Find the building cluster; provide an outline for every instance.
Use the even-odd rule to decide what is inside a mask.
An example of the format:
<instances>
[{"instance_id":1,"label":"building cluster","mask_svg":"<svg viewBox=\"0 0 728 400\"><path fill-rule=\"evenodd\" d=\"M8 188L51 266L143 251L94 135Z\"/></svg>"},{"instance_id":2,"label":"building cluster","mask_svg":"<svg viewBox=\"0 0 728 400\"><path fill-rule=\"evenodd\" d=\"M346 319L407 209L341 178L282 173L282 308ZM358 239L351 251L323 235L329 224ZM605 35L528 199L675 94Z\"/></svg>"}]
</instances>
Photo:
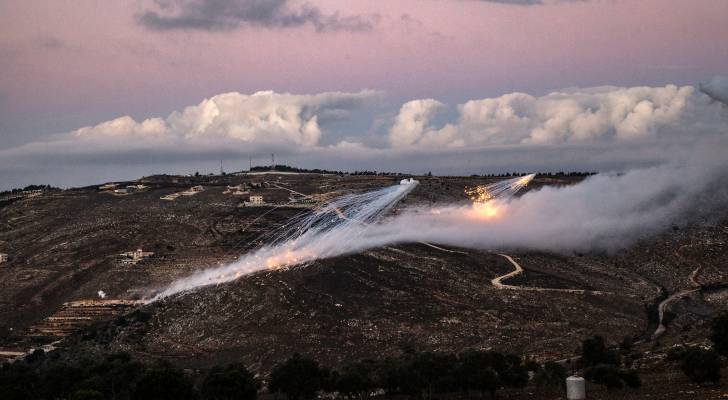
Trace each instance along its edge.
<instances>
[{"instance_id":1,"label":"building cluster","mask_svg":"<svg viewBox=\"0 0 728 400\"><path fill-rule=\"evenodd\" d=\"M168 201L173 201L182 196L192 196L201 193L206 189L202 186L198 185L190 188L190 189L180 192L173 193L165 195L160 197L160 199Z\"/></svg>"},{"instance_id":2,"label":"building cluster","mask_svg":"<svg viewBox=\"0 0 728 400\"><path fill-rule=\"evenodd\" d=\"M222 193L225 194L230 194L234 196L242 196L250 194L250 191L246 189L246 185L244 184L240 184L238 185L228 185L226 190Z\"/></svg>"},{"instance_id":3,"label":"building cluster","mask_svg":"<svg viewBox=\"0 0 728 400\"><path fill-rule=\"evenodd\" d=\"M98 187L98 189L103 192L107 192L112 193L116 195L126 195L146 190L148 186L141 184L131 185L127 185L124 187L119 187L119 185L115 183L108 183Z\"/></svg>"},{"instance_id":4,"label":"building cluster","mask_svg":"<svg viewBox=\"0 0 728 400\"><path fill-rule=\"evenodd\" d=\"M253 195L249 197L249 200L243 203L246 206L262 206L269 205L264 201L264 197L261 195Z\"/></svg>"},{"instance_id":5,"label":"building cluster","mask_svg":"<svg viewBox=\"0 0 728 400\"><path fill-rule=\"evenodd\" d=\"M135 265L148 258L155 254L152 252L146 252L141 249L130 251L119 254L119 262L123 265Z\"/></svg>"},{"instance_id":6,"label":"building cluster","mask_svg":"<svg viewBox=\"0 0 728 400\"><path fill-rule=\"evenodd\" d=\"M0 202L5 201L13 200L17 199L35 197L40 195L45 191L41 189L36 189L34 190L26 190L15 192L7 193L0 196Z\"/></svg>"}]
</instances>

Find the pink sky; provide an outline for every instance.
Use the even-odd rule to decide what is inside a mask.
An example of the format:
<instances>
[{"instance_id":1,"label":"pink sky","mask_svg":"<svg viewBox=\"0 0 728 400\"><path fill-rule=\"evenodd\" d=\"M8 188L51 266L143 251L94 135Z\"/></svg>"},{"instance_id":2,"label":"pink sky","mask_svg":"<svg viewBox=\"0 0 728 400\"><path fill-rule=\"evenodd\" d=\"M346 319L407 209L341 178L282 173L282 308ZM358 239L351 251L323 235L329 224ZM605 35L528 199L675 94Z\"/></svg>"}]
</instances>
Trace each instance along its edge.
<instances>
[{"instance_id":1,"label":"pink sky","mask_svg":"<svg viewBox=\"0 0 728 400\"><path fill-rule=\"evenodd\" d=\"M429 97L453 102L496 95L517 90L538 94L568 86L691 84L728 72L728 4L725 0L629 0L570 2L533 6L517 6L469 0L314 1L325 12L339 12L342 16L379 14L379 21L370 32L317 32L309 26L271 29L250 26L224 32L186 31L151 31L139 25L133 16L147 7L144 1L113 1L58 0L48 1L0 1L0 130L7 143L18 143L37 135L60 132L127 114L137 117L163 115L217 93L229 91L250 92L269 89L299 93L369 88L383 90L392 101Z\"/></svg>"}]
</instances>

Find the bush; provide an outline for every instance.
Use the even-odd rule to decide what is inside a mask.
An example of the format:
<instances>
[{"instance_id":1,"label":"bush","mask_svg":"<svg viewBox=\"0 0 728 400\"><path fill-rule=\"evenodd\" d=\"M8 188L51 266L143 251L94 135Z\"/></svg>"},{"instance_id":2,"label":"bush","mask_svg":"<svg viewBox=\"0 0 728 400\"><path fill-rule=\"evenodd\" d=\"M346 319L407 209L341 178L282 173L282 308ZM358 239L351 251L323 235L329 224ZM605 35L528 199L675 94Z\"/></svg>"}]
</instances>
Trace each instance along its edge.
<instances>
[{"instance_id":1,"label":"bush","mask_svg":"<svg viewBox=\"0 0 728 400\"><path fill-rule=\"evenodd\" d=\"M251 373L241 364L231 364L224 367L215 367L211 369L201 384L201 395L202 399L217 400L256 400L259 384Z\"/></svg>"},{"instance_id":2,"label":"bush","mask_svg":"<svg viewBox=\"0 0 728 400\"><path fill-rule=\"evenodd\" d=\"M335 390L350 399L364 399L369 397L368 394L376 388L376 380L377 366L376 362L366 360L348 364L343 367L336 378L334 384Z\"/></svg>"},{"instance_id":3,"label":"bush","mask_svg":"<svg viewBox=\"0 0 728 400\"><path fill-rule=\"evenodd\" d=\"M319 366L318 362L296 354L291 358L281 364L276 365L271 372L268 390L272 393L282 393L286 395L289 400L312 399L316 396L317 392L323 389L329 377L329 371Z\"/></svg>"},{"instance_id":4,"label":"bush","mask_svg":"<svg viewBox=\"0 0 728 400\"><path fill-rule=\"evenodd\" d=\"M716 352L724 357L728 357L728 311L724 311L711 321L711 330L710 339L713 343L713 347Z\"/></svg>"},{"instance_id":5,"label":"bush","mask_svg":"<svg viewBox=\"0 0 728 400\"><path fill-rule=\"evenodd\" d=\"M721 364L720 356L715 351L707 350L700 348L690 348L684 351L680 367L692 382L699 383L708 383L706 382L717 383L720 381L721 376L720 372Z\"/></svg>"},{"instance_id":6,"label":"bush","mask_svg":"<svg viewBox=\"0 0 728 400\"><path fill-rule=\"evenodd\" d=\"M628 387L633 388L639 388L641 385L641 380L638 375L636 370L623 370L621 373L621 378Z\"/></svg>"},{"instance_id":7,"label":"bush","mask_svg":"<svg viewBox=\"0 0 728 400\"><path fill-rule=\"evenodd\" d=\"M34 399L38 397L36 390L38 378L34 370L23 363L18 362L10 363L0 364L0 399L7 400L17 400Z\"/></svg>"},{"instance_id":8,"label":"bush","mask_svg":"<svg viewBox=\"0 0 728 400\"><path fill-rule=\"evenodd\" d=\"M624 370L612 365L601 364L587 368L585 371L584 377L586 379L605 386L610 390L623 388L626 385L632 388L637 388L641 386L641 381L636 371L634 370Z\"/></svg>"},{"instance_id":9,"label":"bush","mask_svg":"<svg viewBox=\"0 0 728 400\"><path fill-rule=\"evenodd\" d=\"M549 388L563 388L565 385L565 381L567 377L567 371L562 365L554 362L548 362L544 364L543 368L539 367L535 372L534 378L534 382L537 386Z\"/></svg>"},{"instance_id":10,"label":"bush","mask_svg":"<svg viewBox=\"0 0 728 400\"><path fill-rule=\"evenodd\" d=\"M587 368L585 371L584 377L588 380L605 386L610 390L615 389L621 389L624 385L621 376L619 368L612 365L601 364Z\"/></svg>"},{"instance_id":11,"label":"bush","mask_svg":"<svg viewBox=\"0 0 728 400\"><path fill-rule=\"evenodd\" d=\"M139 400L182 400L193 399L195 395L191 380L186 377L182 372L165 363L161 363L148 369L138 382L135 389L133 398Z\"/></svg>"},{"instance_id":12,"label":"bush","mask_svg":"<svg viewBox=\"0 0 728 400\"><path fill-rule=\"evenodd\" d=\"M582 355L581 359L584 366L585 367L595 366L601 364L619 366L619 355L614 351L607 348L604 338L600 336L594 336L594 337L587 339L582 342Z\"/></svg>"},{"instance_id":13,"label":"bush","mask_svg":"<svg viewBox=\"0 0 728 400\"><path fill-rule=\"evenodd\" d=\"M520 357L513 355L505 355L491 351L483 351L469 350L458 354L458 366L455 375L461 390L475 390L481 392L487 392L493 395L502 385L516 388L525 386L528 381L528 373Z\"/></svg>"}]
</instances>

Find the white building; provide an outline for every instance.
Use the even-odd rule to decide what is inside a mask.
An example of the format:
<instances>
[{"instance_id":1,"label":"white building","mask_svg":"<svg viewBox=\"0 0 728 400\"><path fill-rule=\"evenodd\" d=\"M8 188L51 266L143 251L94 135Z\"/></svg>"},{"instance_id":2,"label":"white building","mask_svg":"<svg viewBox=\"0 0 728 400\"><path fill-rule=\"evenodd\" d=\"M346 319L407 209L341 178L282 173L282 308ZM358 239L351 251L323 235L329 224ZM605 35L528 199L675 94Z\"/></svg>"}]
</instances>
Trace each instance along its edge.
<instances>
[{"instance_id":1,"label":"white building","mask_svg":"<svg viewBox=\"0 0 728 400\"><path fill-rule=\"evenodd\" d=\"M121 258L120 262L125 265L134 265L143 260L153 255L153 252L144 252L141 248L133 251L122 253L119 255Z\"/></svg>"},{"instance_id":2,"label":"white building","mask_svg":"<svg viewBox=\"0 0 728 400\"><path fill-rule=\"evenodd\" d=\"M199 186L194 186L189 189L180 193L183 195L186 196L191 196L199 193L205 190L203 186L197 185Z\"/></svg>"},{"instance_id":3,"label":"white building","mask_svg":"<svg viewBox=\"0 0 728 400\"><path fill-rule=\"evenodd\" d=\"M259 195L254 195L249 197L249 201L250 205L262 205L264 204L264 200L263 196Z\"/></svg>"},{"instance_id":4,"label":"white building","mask_svg":"<svg viewBox=\"0 0 728 400\"><path fill-rule=\"evenodd\" d=\"M8 254L4 253L0 253L0 264L8 261Z\"/></svg>"}]
</instances>

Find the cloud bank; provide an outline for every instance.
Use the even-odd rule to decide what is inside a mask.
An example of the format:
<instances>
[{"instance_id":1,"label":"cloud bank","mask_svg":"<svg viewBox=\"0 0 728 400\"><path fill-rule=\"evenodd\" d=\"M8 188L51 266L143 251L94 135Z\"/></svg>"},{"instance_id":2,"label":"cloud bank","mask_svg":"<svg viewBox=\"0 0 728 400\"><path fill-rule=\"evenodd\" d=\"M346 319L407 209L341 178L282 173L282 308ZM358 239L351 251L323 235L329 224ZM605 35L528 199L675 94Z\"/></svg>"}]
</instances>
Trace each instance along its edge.
<instances>
[{"instance_id":1,"label":"cloud bank","mask_svg":"<svg viewBox=\"0 0 728 400\"><path fill-rule=\"evenodd\" d=\"M606 171L651 166L675 159L701 158L703 150L711 148L725 149L728 136L728 107L719 100L726 93L723 78L716 78L700 87L667 85L662 87L604 87L562 90L539 96L522 93L511 93L496 97L470 100L454 107L454 117L447 113L449 106L434 99L418 99L406 102L396 112L377 115L374 110L384 94L371 90L309 94L292 94L267 91L251 94L223 93L168 115L140 120L124 116L39 141L0 150L0 182L9 187L38 182L66 185L90 184L107 180L129 179L153 173L188 173L201 170L217 171L221 158L236 162L234 169L244 169L249 156L265 156L274 151L280 160L298 166L350 170L362 169L393 170L416 173L463 174L523 171L594 170ZM352 123L357 119L374 121L369 129Z\"/></svg>"},{"instance_id":2,"label":"cloud bank","mask_svg":"<svg viewBox=\"0 0 728 400\"><path fill-rule=\"evenodd\" d=\"M287 0L154 0L156 7L143 11L136 16L138 22L149 29L158 30L191 29L213 31L224 31L246 26L273 28L282 28L295 27L311 24L318 32L331 31L366 31L372 29L377 20L377 16L341 16L337 13L325 14L319 8L307 3L300 4Z\"/></svg>"},{"instance_id":3,"label":"cloud bank","mask_svg":"<svg viewBox=\"0 0 728 400\"><path fill-rule=\"evenodd\" d=\"M281 147L314 146L319 142L322 132L318 121L345 118L352 109L360 108L367 100L376 96L378 92L367 90L356 93L330 92L313 95L302 95L282 94L269 91L259 92L249 95L234 92L217 95L194 106L190 106L179 112L173 112L166 118L151 118L138 122L129 116L125 116L96 125L79 129L70 134L79 140L124 137L137 140L173 139L192 140L202 139L211 141L228 139L240 142L240 144L261 147Z\"/></svg>"},{"instance_id":4,"label":"cloud bank","mask_svg":"<svg viewBox=\"0 0 728 400\"><path fill-rule=\"evenodd\" d=\"M429 100L411 101L403 106L395 124L389 134L391 144L398 146L445 146L450 147L483 146L502 144L528 144L549 145L565 143L581 143L605 141L631 141L653 139L659 134L666 135L689 129L703 122L703 116L690 115L701 111L694 108L708 107L695 97L694 87L669 85L664 87L642 87L626 88L608 87L568 90L537 97L523 93L511 93L498 97L479 100L472 100L458 106L458 121L438 128L429 124L430 119L443 105Z\"/></svg>"}]
</instances>

